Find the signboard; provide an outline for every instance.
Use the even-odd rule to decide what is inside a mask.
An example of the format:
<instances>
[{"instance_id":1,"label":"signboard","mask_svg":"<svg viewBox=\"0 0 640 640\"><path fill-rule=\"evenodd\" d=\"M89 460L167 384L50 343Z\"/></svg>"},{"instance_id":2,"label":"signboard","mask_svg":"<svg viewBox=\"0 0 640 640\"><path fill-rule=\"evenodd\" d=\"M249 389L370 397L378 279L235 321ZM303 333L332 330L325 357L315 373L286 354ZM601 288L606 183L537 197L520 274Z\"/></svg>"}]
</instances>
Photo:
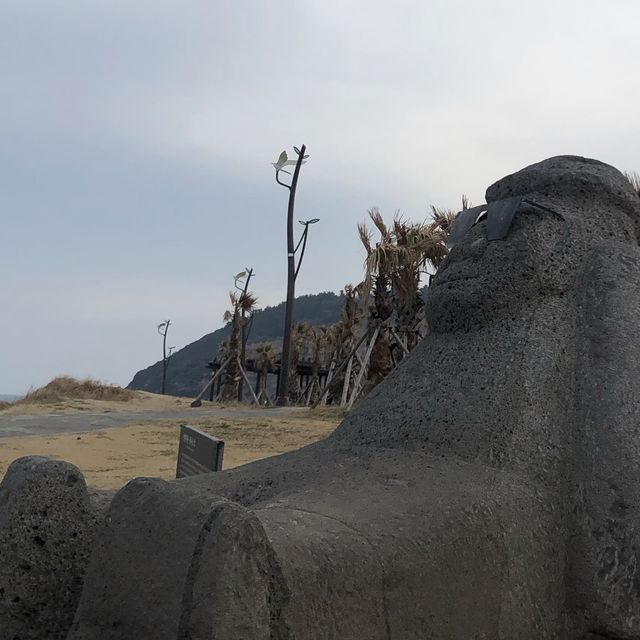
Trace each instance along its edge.
<instances>
[{"instance_id":1,"label":"signboard","mask_svg":"<svg viewBox=\"0 0 640 640\"><path fill-rule=\"evenodd\" d=\"M196 475L214 472L222 469L224 449L224 442L197 429L188 425L181 425L176 478Z\"/></svg>"}]
</instances>

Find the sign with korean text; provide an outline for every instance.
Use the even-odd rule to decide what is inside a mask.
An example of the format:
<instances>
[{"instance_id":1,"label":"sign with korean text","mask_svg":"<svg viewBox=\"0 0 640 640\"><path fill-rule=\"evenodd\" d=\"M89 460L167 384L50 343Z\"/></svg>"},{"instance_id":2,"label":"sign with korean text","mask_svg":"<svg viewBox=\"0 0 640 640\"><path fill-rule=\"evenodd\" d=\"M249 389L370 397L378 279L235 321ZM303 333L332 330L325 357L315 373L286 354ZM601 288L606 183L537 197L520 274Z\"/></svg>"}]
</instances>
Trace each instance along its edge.
<instances>
[{"instance_id":1,"label":"sign with korean text","mask_svg":"<svg viewBox=\"0 0 640 640\"><path fill-rule=\"evenodd\" d=\"M196 475L218 471L222 469L225 442L188 425L181 425L176 478Z\"/></svg>"}]
</instances>

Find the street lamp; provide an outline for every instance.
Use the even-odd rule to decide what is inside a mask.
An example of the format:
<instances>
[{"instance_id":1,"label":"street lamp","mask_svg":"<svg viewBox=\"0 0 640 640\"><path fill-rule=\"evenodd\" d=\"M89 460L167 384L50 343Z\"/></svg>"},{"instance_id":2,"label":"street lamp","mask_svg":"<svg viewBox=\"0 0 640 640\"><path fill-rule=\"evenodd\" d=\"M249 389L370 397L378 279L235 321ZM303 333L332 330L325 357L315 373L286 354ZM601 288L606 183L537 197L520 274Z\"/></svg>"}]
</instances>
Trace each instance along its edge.
<instances>
[{"instance_id":1,"label":"street lamp","mask_svg":"<svg viewBox=\"0 0 640 640\"><path fill-rule=\"evenodd\" d=\"M157 330L159 334L163 337L163 370L162 377L161 394L164 395L165 393L166 381L166 376L169 358L171 357L172 350L176 347L171 347L169 351L169 356L167 356L166 343L167 339L167 335L171 322L170 320L166 320L157 326Z\"/></svg>"},{"instance_id":2,"label":"street lamp","mask_svg":"<svg viewBox=\"0 0 640 640\"><path fill-rule=\"evenodd\" d=\"M285 406L289 404L289 364L291 349L291 338L293 318L293 308L295 293L295 282L300 269L306 246L309 225L318 222L318 218L300 222L305 228L299 242L294 247L294 229L293 225L295 198L296 190L301 167L309 156L304 154L307 146L303 145L300 149L294 146L294 151L297 156L297 160L289 160L287 152L283 151L276 162L271 164L275 169L276 182L289 190L288 212L287 219L287 259L288 271L284 329L280 376L277 394L276 405ZM284 168L295 165L290 185L280 180L280 173L292 174ZM296 266L295 256L302 245L300 257Z\"/></svg>"},{"instance_id":3,"label":"street lamp","mask_svg":"<svg viewBox=\"0 0 640 640\"><path fill-rule=\"evenodd\" d=\"M294 278L297 278L298 273L303 259L306 246L308 233L308 226L314 224L320 221L319 217L309 220L305 221L299 220L299 223L304 226L304 230L298 244L294 250L294 255L302 243L301 251L299 259L298 264L295 271Z\"/></svg>"}]
</instances>

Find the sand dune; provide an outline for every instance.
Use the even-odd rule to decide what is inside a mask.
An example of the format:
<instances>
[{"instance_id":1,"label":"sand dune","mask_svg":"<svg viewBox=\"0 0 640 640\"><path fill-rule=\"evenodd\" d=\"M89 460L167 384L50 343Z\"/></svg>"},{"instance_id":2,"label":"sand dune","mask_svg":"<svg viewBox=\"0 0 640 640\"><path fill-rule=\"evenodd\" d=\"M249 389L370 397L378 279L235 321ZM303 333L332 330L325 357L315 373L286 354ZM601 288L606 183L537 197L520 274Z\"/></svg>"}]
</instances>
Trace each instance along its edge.
<instances>
[{"instance_id":1,"label":"sand dune","mask_svg":"<svg viewBox=\"0 0 640 640\"><path fill-rule=\"evenodd\" d=\"M125 401L119 400L107 400L66 397L48 402L30 402L22 401L18 403L12 403L0 411L0 415L36 415L59 414L72 414L80 412L97 413L115 412L124 410L133 412L140 411L166 411L189 407L192 398L183 398L156 394L140 391L135 391L132 398Z\"/></svg>"}]
</instances>

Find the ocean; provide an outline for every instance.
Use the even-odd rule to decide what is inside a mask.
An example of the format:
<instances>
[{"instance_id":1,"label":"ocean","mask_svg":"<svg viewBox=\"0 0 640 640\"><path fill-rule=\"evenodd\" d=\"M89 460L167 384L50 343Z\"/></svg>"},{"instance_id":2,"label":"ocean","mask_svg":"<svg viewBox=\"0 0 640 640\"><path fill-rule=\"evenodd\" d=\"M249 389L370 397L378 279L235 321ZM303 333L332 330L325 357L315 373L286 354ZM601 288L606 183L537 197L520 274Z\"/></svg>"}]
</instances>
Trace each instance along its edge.
<instances>
[{"instance_id":1,"label":"ocean","mask_svg":"<svg viewBox=\"0 0 640 640\"><path fill-rule=\"evenodd\" d=\"M21 398L23 396L18 395L6 394L0 394L0 401L8 402L12 402L17 400Z\"/></svg>"}]
</instances>

